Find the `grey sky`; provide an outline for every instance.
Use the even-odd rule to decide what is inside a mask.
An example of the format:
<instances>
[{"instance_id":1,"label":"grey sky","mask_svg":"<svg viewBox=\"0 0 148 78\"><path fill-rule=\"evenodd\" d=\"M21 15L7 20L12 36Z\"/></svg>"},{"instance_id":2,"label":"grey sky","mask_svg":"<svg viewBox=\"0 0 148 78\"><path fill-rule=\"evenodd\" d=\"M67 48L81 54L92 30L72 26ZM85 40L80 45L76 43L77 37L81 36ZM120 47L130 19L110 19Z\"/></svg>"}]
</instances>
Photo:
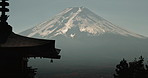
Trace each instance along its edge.
<instances>
[{"instance_id":1,"label":"grey sky","mask_svg":"<svg viewBox=\"0 0 148 78\"><path fill-rule=\"evenodd\" d=\"M50 19L50 17L52 17L64 9L70 7L79 7L83 6L88 8L92 11L99 15L99 16L103 17L114 24L118 25L121 27L137 33L141 34L145 36L148 36L148 8L148 0L9 0L10 4L10 9L9 16L10 14L9 20L10 26L11 24L14 29L13 30L17 33L34 26L42 22Z\"/></svg>"}]
</instances>

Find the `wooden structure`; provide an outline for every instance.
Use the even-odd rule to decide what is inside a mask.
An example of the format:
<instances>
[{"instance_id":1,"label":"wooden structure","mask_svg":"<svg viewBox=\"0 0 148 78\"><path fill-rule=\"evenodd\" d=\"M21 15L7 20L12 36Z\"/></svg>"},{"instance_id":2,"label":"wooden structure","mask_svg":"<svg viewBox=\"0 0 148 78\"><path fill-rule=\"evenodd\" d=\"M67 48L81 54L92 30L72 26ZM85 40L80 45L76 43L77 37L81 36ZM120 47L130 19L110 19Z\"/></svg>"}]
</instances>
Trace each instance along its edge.
<instances>
[{"instance_id":1,"label":"wooden structure","mask_svg":"<svg viewBox=\"0 0 148 78\"><path fill-rule=\"evenodd\" d=\"M9 12L9 9L5 7L8 6L9 6L8 0L2 0L2 2L0 2L0 6L1 6L0 10L1 14L0 21L0 78L34 78L35 74L36 71L30 67L27 66L28 58L35 57L47 58L56 59L60 59L60 54L59 56L60 50L61 49L56 49L55 46L55 40L46 40L40 39L30 38L16 34L12 31L12 27L7 23L8 15L6 15L6 12Z\"/></svg>"}]
</instances>

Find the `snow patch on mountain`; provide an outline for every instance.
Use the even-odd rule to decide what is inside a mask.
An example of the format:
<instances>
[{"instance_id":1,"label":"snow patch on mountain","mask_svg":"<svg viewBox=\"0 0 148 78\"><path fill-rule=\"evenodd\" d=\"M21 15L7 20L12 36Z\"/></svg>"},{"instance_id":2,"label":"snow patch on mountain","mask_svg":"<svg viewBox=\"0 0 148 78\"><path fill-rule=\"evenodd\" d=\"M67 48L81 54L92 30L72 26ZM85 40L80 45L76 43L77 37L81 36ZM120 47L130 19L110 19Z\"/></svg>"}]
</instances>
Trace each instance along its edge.
<instances>
[{"instance_id":1,"label":"snow patch on mountain","mask_svg":"<svg viewBox=\"0 0 148 78\"><path fill-rule=\"evenodd\" d=\"M68 37L74 38L75 36L76 38L76 34L81 34L76 31L69 32L70 30L74 30L79 29L80 32L86 32L86 34L90 34L95 36L99 36L101 34L108 33L112 33L121 35L126 36L131 36L139 38L144 38L144 36L131 32L113 24L112 23L97 15L88 9L84 7L71 7L73 8L68 8L63 11L55 16L51 19L40 24L36 26L32 29L32 33L28 34L28 37L32 37L37 34L38 34L43 37L49 36L50 38L53 37L60 35L69 35Z\"/></svg>"}]
</instances>

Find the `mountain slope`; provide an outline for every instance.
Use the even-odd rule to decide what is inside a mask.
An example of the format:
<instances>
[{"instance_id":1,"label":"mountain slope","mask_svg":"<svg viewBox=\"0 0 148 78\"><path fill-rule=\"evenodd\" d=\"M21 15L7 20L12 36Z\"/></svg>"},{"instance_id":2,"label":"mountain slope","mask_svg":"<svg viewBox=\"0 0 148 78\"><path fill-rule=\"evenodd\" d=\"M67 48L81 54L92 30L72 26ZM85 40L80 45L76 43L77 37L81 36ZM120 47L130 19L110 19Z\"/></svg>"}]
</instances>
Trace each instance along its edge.
<instances>
[{"instance_id":1,"label":"mountain slope","mask_svg":"<svg viewBox=\"0 0 148 78\"><path fill-rule=\"evenodd\" d=\"M29 37L43 38L46 39L55 39L57 47L60 47L64 53L63 54L63 55L68 56L70 56L69 53L76 55L77 54L81 54L78 56L85 57L85 55L82 55L86 53L89 55L96 56L97 55L101 57L111 57L115 59L121 58L121 56L124 57L128 57L128 55L136 56L137 55L147 55L148 47L147 49L148 43L148 38L143 36L129 31L119 27L115 25L101 17L92 12L88 9L83 7L74 7L72 8L68 8L64 10L60 13L55 16L49 20L42 23L36 26L21 33L22 34ZM113 57L118 54L118 58ZM74 58L75 58L75 56L71 56ZM102 56L99 55L102 54ZM111 55L106 55L109 54Z\"/></svg>"},{"instance_id":2,"label":"mountain slope","mask_svg":"<svg viewBox=\"0 0 148 78\"><path fill-rule=\"evenodd\" d=\"M86 56L82 54L88 53L86 54L91 55L92 55L92 57L97 55L101 57L111 57L115 59L117 59L121 57L121 56L126 57L128 57L128 55L136 56L137 55L147 55L148 47L147 49L148 43L148 38L138 34L131 32L113 24L112 23L97 15L88 9L83 7L75 7L71 8L68 8L64 10L60 13L55 16L49 20L42 23L36 26L21 33L22 34L29 37L43 38L46 39L55 39L56 41L56 46L61 48L64 53L63 54L63 55L68 56L70 56L69 53L76 55L77 54L81 54L78 56L84 57ZM113 57L118 54L118 58ZM71 56L74 58L75 58L75 56ZM102 56L99 55L102 54ZM111 55L106 55L109 54Z\"/></svg>"},{"instance_id":3,"label":"mountain slope","mask_svg":"<svg viewBox=\"0 0 148 78\"><path fill-rule=\"evenodd\" d=\"M92 12L88 9L83 7L75 7L73 8L68 8L63 11L55 16L50 20L44 22L28 30L21 33L22 34L27 35L29 37L36 37L40 36L48 38L51 38L57 36L62 35L73 38L80 34L81 34L81 32L85 33L85 35L89 35L98 36L101 34L108 33L118 34L124 36L130 36L138 38L144 38L144 36L128 31L115 25L101 17ZM25 33L28 32L30 33Z\"/></svg>"},{"instance_id":4,"label":"mountain slope","mask_svg":"<svg viewBox=\"0 0 148 78\"><path fill-rule=\"evenodd\" d=\"M32 37L50 39L55 39L56 41L56 47L62 48L62 52L60 53L62 57L60 60L56 60L54 64L47 63L45 59L41 59L42 61L31 61L30 65L34 66L39 65L38 68L42 71L47 71L44 74L48 72L52 75L52 78L57 78L57 72L59 73L68 74L72 72L83 72L78 74L76 78L83 78L79 75L83 75L86 78L92 78L92 76L96 76L95 78L100 77L98 76L86 71L92 71L93 69L98 70L92 73L96 73L102 77L107 78L105 77L107 72L109 72L110 77L115 69L113 69L118 62L123 58L128 59L132 59L139 56L143 55L143 57L147 57L148 53L147 54L148 48L147 49L148 43L148 39L145 37L141 35L131 32L120 27L115 25L101 17L92 12L88 9L83 7L74 7L72 8L68 8L63 11L55 16L49 20L42 23L36 26L21 33L21 34L30 37ZM69 78L73 78L73 76L64 76ZM54 71L56 74L51 73ZM106 71L106 70L110 70L111 71ZM88 75L90 76L85 76Z\"/></svg>"}]
</instances>

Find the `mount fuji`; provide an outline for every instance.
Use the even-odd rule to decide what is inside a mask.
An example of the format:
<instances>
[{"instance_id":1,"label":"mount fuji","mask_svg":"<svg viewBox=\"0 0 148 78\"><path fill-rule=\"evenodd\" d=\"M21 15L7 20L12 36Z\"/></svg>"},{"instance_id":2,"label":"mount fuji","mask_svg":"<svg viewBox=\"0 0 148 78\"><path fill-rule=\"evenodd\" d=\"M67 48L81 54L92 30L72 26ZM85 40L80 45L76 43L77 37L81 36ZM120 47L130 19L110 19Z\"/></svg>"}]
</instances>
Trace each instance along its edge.
<instances>
[{"instance_id":1,"label":"mount fuji","mask_svg":"<svg viewBox=\"0 0 148 78\"><path fill-rule=\"evenodd\" d=\"M87 37L89 35L94 36L98 36L105 33L111 33L118 34L124 36L130 36L138 38L144 38L144 36L128 31L115 25L101 17L97 15L88 9L84 7L76 7L72 8L68 8L63 11L55 16L50 20L44 22L28 30L23 32L23 34L28 36L29 37L34 37L38 36L42 37L51 38L61 35L72 38L76 37L82 33L86 33Z\"/></svg>"},{"instance_id":2,"label":"mount fuji","mask_svg":"<svg viewBox=\"0 0 148 78\"><path fill-rule=\"evenodd\" d=\"M67 8L58 14L51 18L51 19L39 24L36 26L20 33L21 34L30 37L40 38L49 39L55 39L56 41L56 46L61 48L62 49L61 56L62 54L62 58L59 62L58 60L58 65L53 64L52 68L48 69L54 71L55 71L54 68L58 68L60 69L56 71L62 70L69 69L69 71L74 70L76 70L72 68L88 69L93 67L94 69L98 68L98 66L101 68L106 68L110 67L114 68L115 64L121 60L123 58L132 59L139 56L144 55L142 56L147 57L148 53L148 47L147 49L148 43L148 38L139 34L137 34L128 30L122 28L118 26L113 24L105 19L99 16L88 9L84 7L70 7L72 8ZM44 68L47 69L49 68Z\"/></svg>"}]
</instances>

